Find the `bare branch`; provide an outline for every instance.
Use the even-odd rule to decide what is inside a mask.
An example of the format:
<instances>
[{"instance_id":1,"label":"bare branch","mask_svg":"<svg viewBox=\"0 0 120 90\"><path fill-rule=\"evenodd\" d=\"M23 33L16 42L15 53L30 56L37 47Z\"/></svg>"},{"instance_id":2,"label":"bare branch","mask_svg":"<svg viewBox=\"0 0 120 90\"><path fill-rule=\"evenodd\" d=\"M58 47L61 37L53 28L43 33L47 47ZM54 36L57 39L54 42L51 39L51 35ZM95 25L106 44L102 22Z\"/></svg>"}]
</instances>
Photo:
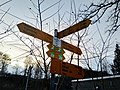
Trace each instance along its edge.
<instances>
[{"instance_id":1,"label":"bare branch","mask_svg":"<svg viewBox=\"0 0 120 90\"><path fill-rule=\"evenodd\" d=\"M2 4L0 4L0 7L10 2L11 1L13 0L8 0L10 1L7 1Z\"/></svg>"}]
</instances>

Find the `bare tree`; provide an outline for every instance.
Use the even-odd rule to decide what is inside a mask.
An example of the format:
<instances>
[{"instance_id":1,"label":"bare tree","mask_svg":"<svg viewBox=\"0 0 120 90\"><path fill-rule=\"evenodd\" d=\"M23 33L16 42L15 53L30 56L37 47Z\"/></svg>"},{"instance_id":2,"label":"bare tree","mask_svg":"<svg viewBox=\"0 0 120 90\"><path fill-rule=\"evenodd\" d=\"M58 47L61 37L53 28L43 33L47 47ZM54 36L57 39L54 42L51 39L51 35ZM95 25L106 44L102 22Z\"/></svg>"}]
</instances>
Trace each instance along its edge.
<instances>
[{"instance_id":1,"label":"bare tree","mask_svg":"<svg viewBox=\"0 0 120 90\"><path fill-rule=\"evenodd\" d=\"M120 26L120 22L119 24L120 20L120 16L119 18L120 14L120 1L118 0L111 0L113 1L109 0L99 0L101 1L97 4L94 4L94 2L92 3L88 6L85 5L86 9L84 10L80 10L79 13L79 17L88 18L92 19L94 18L93 24L97 22L99 22L103 19L101 18L104 17L107 13L108 17L107 16L105 20L107 24L108 22L109 24L109 28L106 30L110 33L109 34L111 33L112 34L116 31L117 31Z\"/></svg>"},{"instance_id":2,"label":"bare tree","mask_svg":"<svg viewBox=\"0 0 120 90\"><path fill-rule=\"evenodd\" d=\"M110 50L110 48L112 44L112 38L116 32L117 31L119 30L120 26L120 1L118 0L112 0L114 1L108 0L99 0L101 1L97 1L97 3L93 3L95 2L91 3L88 7L88 5L84 5L86 9L79 9L79 12L78 17L83 18L88 18L92 19L92 25L96 24L97 28L100 31L98 31L101 38L101 41L100 39L102 46L100 51L100 47L94 45L94 49L92 49L96 51L96 56L99 56L99 58L98 58L101 64L100 63L101 67L101 71L102 69L102 62L108 58L109 56L107 55ZM109 33L105 33L106 35L106 39L102 37L104 36L101 33L101 32L98 27L98 23L101 24L101 21L105 21L107 30L104 30L104 31ZM98 65L99 67L99 64Z\"/></svg>"},{"instance_id":3,"label":"bare tree","mask_svg":"<svg viewBox=\"0 0 120 90\"><path fill-rule=\"evenodd\" d=\"M0 24L4 23L3 20L4 22L4 18L7 13L8 13L9 9L7 9L3 14L1 11L0 16ZM0 9L3 5L4 6L8 3L12 1L13 0L10 0L6 1L2 3L0 3ZM3 31L5 32L0 32L0 35L4 34L8 31ZM4 37L0 38L1 39Z\"/></svg>"},{"instance_id":4,"label":"bare tree","mask_svg":"<svg viewBox=\"0 0 120 90\"><path fill-rule=\"evenodd\" d=\"M20 70L20 67L18 63L18 60L16 60L16 62L14 66L12 67L14 70L13 74L14 73L16 74L14 75L19 75L20 73L19 68Z\"/></svg>"},{"instance_id":5,"label":"bare tree","mask_svg":"<svg viewBox=\"0 0 120 90\"><path fill-rule=\"evenodd\" d=\"M0 53L0 57L1 69L1 73L0 71L1 74L5 74L7 70L7 66L8 66L11 60L9 56L10 55L5 54L1 52Z\"/></svg>"},{"instance_id":6,"label":"bare tree","mask_svg":"<svg viewBox=\"0 0 120 90\"><path fill-rule=\"evenodd\" d=\"M33 68L34 72L34 78L37 79L42 79L43 75L43 71L41 70L41 66L40 68L38 64L35 64Z\"/></svg>"},{"instance_id":7,"label":"bare tree","mask_svg":"<svg viewBox=\"0 0 120 90\"><path fill-rule=\"evenodd\" d=\"M49 85L48 81L50 77L49 68L50 62L48 58L48 56L46 56L45 47L46 49L46 44L45 42L41 40L37 40L33 37L25 36L23 34L19 34L14 31L13 28L9 28L8 30L9 30L22 42L25 46L29 48L28 55L32 55L36 61L37 62L36 65L33 66L37 66L36 69L36 74L38 74L38 70L40 74L43 73L45 73L39 76L42 76L38 78L44 77L45 81L45 88L49 89L48 88ZM48 7L42 11L41 6L44 1L45 0L40 1L42 0L37 0L38 5L35 5L33 1L31 0L30 0L34 7L38 12L39 13L35 13L34 11L32 12L35 17L36 15L35 19L37 23L38 28L41 30L43 30L43 22L48 19L55 15L59 10L57 11L56 12L45 19L43 21L42 17L42 13L48 10L55 5L58 4L61 0L52 5ZM32 10L32 8L28 8L30 9L31 12ZM9 24L8 27L10 27ZM27 65L29 64L25 64ZM27 70L27 66L26 67Z\"/></svg>"},{"instance_id":8,"label":"bare tree","mask_svg":"<svg viewBox=\"0 0 120 90\"><path fill-rule=\"evenodd\" d=\"M0 3L0 7L1 7L10 2L11 1L13 0L9 0L7 1L6 1L1 4Z\"/></svg>"},{"instance_id":9,"label":"bare tree","mask_svg":"<svg viewBox=\"0 0 120 90\"><path fill-rule=\"evenodd\" d=\"M32 59L33 61L32 57L28 56L26 56L24 63L25 65L24 76L28 75L29 67L33 66ZM31 73L31 72L30 71L30 73Z\"/></svg>"}]
</instances>

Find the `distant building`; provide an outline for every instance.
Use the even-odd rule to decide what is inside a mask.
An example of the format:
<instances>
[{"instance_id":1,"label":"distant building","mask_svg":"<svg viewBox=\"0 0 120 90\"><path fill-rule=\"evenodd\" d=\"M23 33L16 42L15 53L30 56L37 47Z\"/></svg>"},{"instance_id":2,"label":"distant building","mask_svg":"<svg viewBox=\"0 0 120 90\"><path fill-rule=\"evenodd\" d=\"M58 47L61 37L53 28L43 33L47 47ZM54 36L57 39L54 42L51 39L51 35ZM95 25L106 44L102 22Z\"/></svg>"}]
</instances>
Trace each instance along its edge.
<instances>
[{"instance_id":1,"label":"distant building","mask_svg":"<svg viewBox=\"0 0 120 90\"><path fill-rule=\"evenodd\" d=\"M72 80L72 86L73 90L120 90L120 84L119 86L120 80L120 75L116 75L114 76L108 76L102 77L90 78L86 79Z\"/></svg>"}]
</instances>

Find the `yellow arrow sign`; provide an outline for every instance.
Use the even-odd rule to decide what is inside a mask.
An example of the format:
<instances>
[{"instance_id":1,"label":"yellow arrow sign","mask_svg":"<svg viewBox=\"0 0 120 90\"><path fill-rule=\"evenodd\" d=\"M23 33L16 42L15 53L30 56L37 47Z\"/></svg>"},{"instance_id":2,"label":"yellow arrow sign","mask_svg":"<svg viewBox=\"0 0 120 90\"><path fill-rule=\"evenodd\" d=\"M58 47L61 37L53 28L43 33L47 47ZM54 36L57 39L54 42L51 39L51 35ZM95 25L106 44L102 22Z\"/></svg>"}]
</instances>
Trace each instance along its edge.
<instances>
[{"instance_id":1,"label":"yellow arrow sign","mask_svg":"<svg viewBox=\"0 0 120 90\"><path fill-rule=\"evenodd\" d=\"M76 78L83 78L84 76L84 69L83 71L82 67L78 66L65 62L61 61L62 60L57 60L53 58L51 60L51 64L50 71L51 73L58 74L71 77Z\"/></svg>"},{"instance_id":2,"label":"yellow arrow sign","mask_svg":"<svg viewBox=\"0 0 120 90\"><path fill-rule=\"evenodd\" d=\"M21 32L22 32L29 35L42 40L47 42L52 43L52 38L54 38L50 35L40 30L29 25L24 23L21 23L17 25L20 31Z\"/></svg>"},{"instance_id":3,"label":"yellow arrow sign","mask_svg":"<svg viewBox=\"0 0 120 90\"><path fill-rule=\"evenodd\" d=\"M29 35L42 40L52 44L53 40L53 36L50 35L40 30L29 25L24 23L21 23L17 25L20 31L21 32L22 32ZM62 48L63 48L70 51L75 53L81 55L82 53L81 49L64 41L61 40L61 42Z\"/></svg>"},{"instance_id":4,"label":"yellow arrow sign","mask_svg":"<svg viewBox=\"0 0 120 90\"><path fill-rule=\"evenodd\" d=\"M61 75L63 75L75 78L83 78L84 76L84 69L83 71L82 67L71 64L66 62L62 62L61 71Z\"/></svg>"},{"instance_id":5,"label":"yellow arrow sign","mask_svg":"<svg viewBox=\"0 0 120 90\"><path fill-rule=\"evenodd\" d=\"M70 26L70 27L66 29L61 31L62 32L58 32L58 38L62 38L76 32L85 28L88 27L91 22L91 20L87 19L84 20L72 26Z\"/></svg>"}]
</instances>

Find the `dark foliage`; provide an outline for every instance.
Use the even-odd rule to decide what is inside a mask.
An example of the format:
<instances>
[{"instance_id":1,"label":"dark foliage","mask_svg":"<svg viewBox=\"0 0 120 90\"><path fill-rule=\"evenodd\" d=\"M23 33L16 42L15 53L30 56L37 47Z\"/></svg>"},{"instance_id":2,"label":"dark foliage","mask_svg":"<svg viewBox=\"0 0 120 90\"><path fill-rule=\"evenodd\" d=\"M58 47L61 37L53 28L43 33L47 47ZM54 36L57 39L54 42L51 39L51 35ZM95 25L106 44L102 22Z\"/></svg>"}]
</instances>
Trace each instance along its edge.
<instances>
[{"instance_id":1,"label":"dark foliage","mask_svg":"<svg viewBox=\"0 0 120 90\"><path fill-rule=\"evenodd\" d=\"M120 49L118 44L116 44L116 48L114 54L115 54L114 63L112 66L113 75L114 74L120 74Z\"/></svg>"}]
</instances>

